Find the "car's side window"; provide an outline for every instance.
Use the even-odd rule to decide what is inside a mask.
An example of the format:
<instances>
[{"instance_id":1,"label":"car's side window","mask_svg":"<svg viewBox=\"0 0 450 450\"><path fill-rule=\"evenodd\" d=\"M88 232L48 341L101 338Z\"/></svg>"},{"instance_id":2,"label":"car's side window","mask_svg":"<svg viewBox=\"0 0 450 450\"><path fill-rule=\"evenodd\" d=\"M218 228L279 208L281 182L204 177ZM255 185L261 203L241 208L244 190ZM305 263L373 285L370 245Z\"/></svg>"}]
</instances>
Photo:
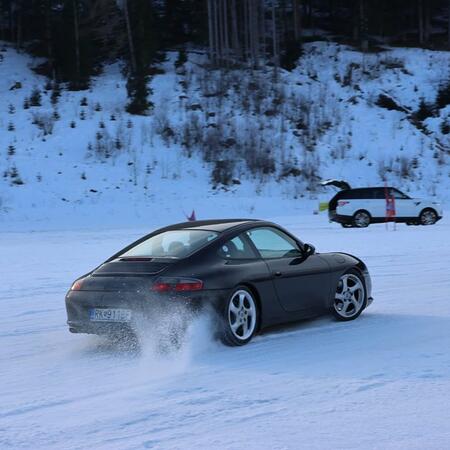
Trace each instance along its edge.
<instances>
[{"instance_id":1,"label":"car's side window","mask_svg":"<svg viewBox=\"0 0 450 450\"><path fill-rule=\"evenodd\" d=\"M295 241L283 232L274 228L266 228L256 228L246 232L248 236L255 246L263 258L269 259L272 258L295 257L302 257L302 252Z\"/></svg>"},{"instance_id":2,"label":"car's side window","mask_svg":"<svg viewBox=\"0 0 450 450\"><path fill-rule=\"evenodd\" d=\"M259 257L251 246L245 239L246 238L242 236L238 236L223 244L219 249L219 256L226 259L256 259Z\"/></svg>"},{"instance_id":3,"label":"car's side window","mask_svg":"<svg viewBox=\"0 0 450 450\"><path fill-rule=\"evenodd\" d=\"M383 188L377 188L375 189L374 190L374 198L378 200L385 200L386 196L385 193L385 189Z\"/></svg>"}]
</instances>

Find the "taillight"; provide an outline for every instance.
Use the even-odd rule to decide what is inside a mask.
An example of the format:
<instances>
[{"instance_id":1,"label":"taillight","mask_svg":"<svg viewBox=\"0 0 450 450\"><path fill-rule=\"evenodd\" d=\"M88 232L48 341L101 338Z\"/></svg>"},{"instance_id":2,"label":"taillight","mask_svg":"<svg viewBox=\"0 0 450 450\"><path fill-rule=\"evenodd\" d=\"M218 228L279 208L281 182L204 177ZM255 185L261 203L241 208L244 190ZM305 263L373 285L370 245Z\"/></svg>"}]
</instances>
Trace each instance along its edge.
<instances>
[{"instance_id":1,"label":"taillight","mask_svg":"<svg viewBox=\"0 0 450 450\"><path fill-rule=\"evenodd\" d=\"M160 278L152 285L152 290L160 293L167 292L185 292L198 291L203 289L203 281L197 279L187 278Z\"/></svg>"},{"instance_id":2,"label":"taillight","mask_svg":"<svg viewBox=\"0 0 450 450\"><path fill-rule=\"evenodd\" d=\"M339 202L338 200L338 206L344 206L350 203L347 201L340 200Z\"/></svg>"},{"instance_id":3,"label":"taillight","mask_svg":"<svg viewBox=\"0 0 450 450\"><path fill-rule=\"evenodd\" d=\"M71 289L72 291L76 291L81 290L84 279L80 279L76 281L75 281L72 286Z\"/></svg>"}]
</instances>

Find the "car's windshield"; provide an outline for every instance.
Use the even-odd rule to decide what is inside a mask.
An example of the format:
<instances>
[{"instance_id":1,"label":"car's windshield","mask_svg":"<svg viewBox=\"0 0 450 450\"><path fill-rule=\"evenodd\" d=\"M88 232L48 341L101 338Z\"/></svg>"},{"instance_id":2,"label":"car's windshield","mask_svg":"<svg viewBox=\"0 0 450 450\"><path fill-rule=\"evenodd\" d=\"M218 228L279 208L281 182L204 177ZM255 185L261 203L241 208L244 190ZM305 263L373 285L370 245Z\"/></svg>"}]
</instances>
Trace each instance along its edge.
<instances>
[{"instance_id":1,"label":"car's windshield","mask_svg":"<svg viewBox=\"0 0 450 450\"><path fill-rule=\"evenodd\" d=\"M194 252L209 242L213 240L218 236L217 232L205 230L200 230L185 229L181 230L167 231L153 236L130 249L119 257L175 258L182 258Z\"/></svg>"}]
</instances>

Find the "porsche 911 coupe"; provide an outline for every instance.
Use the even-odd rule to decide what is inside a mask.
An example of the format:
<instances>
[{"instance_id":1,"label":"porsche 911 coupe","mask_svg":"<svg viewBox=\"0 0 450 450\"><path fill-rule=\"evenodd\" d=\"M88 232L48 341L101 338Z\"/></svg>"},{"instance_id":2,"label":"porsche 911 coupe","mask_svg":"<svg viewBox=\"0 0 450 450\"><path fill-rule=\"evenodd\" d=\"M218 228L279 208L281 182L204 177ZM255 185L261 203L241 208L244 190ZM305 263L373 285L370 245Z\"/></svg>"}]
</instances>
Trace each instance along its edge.
<instances>
[{"instance_id":1,"label":"porsche 911 coupe","mask_svg":"<svg viewBox=\"0 0 450 450\"><path fill-rule=\"evenodd\" d=\"M357 257L343 253L316 253L314 246L303 242L278 225L267 221L235 219L187 222L160 229L138 240L114 255L98 267L74 282L65 299L70 331L76 333L108 334L125 329L132 330L138 318L144 317L146 326L153 327L159 315L181 306L194 314L207 309L215 313L218 333L224 344L235 346L248 343L257 332L271 326L331 313L339 321L355 320L371 302L371 280L366 265Z\"/></svg>"}]
</instances>

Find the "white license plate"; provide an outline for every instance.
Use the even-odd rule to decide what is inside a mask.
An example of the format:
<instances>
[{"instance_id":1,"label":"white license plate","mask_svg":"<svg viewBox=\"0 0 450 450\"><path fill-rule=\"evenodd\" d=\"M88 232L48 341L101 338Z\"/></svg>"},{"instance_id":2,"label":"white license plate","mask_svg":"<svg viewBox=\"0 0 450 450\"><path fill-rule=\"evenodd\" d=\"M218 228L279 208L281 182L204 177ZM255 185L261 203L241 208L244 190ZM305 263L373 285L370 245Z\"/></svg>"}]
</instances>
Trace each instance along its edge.
<instances>
[{"instance_id":1,"label":"white license plate","mask_svg":"<svg viewBox=\"0 0 450 450\"><path fill-rule=\"evenodd\" d=\"M131 311L126 309L106 309L95 308L90 310L90 321L97 322L130 322L131 318Z\"/></svg>"}]
</instances>

